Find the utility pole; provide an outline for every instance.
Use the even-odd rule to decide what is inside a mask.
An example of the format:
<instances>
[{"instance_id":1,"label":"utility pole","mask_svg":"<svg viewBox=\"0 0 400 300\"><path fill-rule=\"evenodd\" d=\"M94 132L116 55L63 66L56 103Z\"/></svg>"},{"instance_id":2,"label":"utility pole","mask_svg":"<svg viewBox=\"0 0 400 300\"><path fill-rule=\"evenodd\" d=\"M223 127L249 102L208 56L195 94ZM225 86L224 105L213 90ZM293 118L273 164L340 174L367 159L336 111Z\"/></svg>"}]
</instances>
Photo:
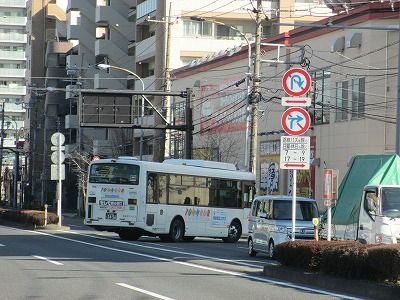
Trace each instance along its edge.
<instances>
[{"instance_id":1,"label":"utility pole","mask_svg":"<svg viewBox=\"0 0 400 300\"><path fill-rule=\"evenodd\" d=\"M255 56L253 78L253 91L251 96L249 100L251 101L251 137L250 150L249 171L253 172L253 174L257 174L257 146L258 142L257 138L258 126L258 103L260 99L260 76L261 54L261 34L262 30L261 23L262 0L257 0L256 23Z\"/></svg>"},{"instance_id":2,"label":"utility pole","mask_svg":"<svg viewBox=\"0 0 400 300\"><path fill-rule=\"evenodd\" d=\"M164 92L171 92L170 66L170 62L171 32L171 27L173 23L171 21L171 12L172 2L170 2L169 9L168 18L166 23L167 29L166 54L165 52L165 77ZM169 124L171 123L172 117L171 97L166 95L163 102L166 109L166 118ZM166 129L165 134L165 140L164 157L170 158L171 138L171 131Z\"/></svg>"},{"instance_id":3,"label":"utility pole","mask_svg":"<svg viewBox=\"0 0 400 300\"><path fill-rule=\"evenodd\" d=\"M1 108L1 133L0 152L0 201L2 200L2 196L3 178L3 174L2 170L3 164L3 158L4 134L4 111L5 105L3 100Z\"/></svg>"},{"instance_id":4,"label":"utility pole","mask_svg":"<svg viewBox=\"0 0 400 300\"><path fill-rule=\"evenodd\" d=\"M193 127L191 103L193 95L193 93L192 89L188 88L186 89L187 93L185 111L186 134L185 143L185 159L192 159L193 138Z\"/></svg>"}]
</instances>

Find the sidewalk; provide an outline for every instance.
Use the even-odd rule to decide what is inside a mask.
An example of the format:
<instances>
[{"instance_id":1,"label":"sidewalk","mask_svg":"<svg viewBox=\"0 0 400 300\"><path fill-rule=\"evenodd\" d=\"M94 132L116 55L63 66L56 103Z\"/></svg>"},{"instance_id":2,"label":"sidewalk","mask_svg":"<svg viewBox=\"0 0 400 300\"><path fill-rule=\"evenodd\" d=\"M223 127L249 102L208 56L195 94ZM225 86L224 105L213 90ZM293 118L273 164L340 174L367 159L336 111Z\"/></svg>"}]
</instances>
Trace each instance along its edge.
<instances>
[{"instance_id":1,"label":"sidewalk","mask_svg":"<svg viewBox=\"0 0 400 300\"><path fill-rule=\"evenodd\" d=\"M344 293L358 297L370 299L385 299L389 300L398 299L400 294L400 286L391 286L381 283L373 282L375 281L360 280L338 277L326 274L306 272L298 269L279 265L276 266L272 265L266 265L264 268L263 274L268 277L276 279L309 286L317 287L325 290L329 290Z\"/></svg>"}]
</instances>

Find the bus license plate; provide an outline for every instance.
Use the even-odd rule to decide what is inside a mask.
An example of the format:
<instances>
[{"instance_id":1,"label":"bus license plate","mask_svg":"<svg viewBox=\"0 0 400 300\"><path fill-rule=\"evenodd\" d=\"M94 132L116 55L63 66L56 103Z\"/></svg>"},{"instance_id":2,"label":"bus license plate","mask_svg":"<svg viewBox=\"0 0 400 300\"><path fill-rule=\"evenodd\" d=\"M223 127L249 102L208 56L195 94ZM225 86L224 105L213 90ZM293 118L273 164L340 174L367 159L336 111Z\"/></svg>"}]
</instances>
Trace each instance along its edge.
<instances>
[{"instance_id":1,"label":"bus license plate","mask_svg":"<svg viewBox=\"0 0 400 300\"><path fill-rule=\"evenodd\" d=\"M117 218L117 214L115 213L106 213L106 219L111 220L116 220Z\"/></svg>"}]
</instances>

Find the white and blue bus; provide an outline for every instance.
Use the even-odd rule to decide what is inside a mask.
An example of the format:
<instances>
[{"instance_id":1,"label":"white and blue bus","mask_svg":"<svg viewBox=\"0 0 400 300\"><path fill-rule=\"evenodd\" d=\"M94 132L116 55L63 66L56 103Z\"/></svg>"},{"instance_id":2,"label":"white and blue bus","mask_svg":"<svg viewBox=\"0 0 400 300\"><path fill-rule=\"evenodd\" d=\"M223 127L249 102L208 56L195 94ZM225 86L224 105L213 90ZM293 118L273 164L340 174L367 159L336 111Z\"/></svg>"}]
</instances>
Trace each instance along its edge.
<instances>
[{"instance_id":1,"label":"white and blue bus","mask_svg":"<svg viewBox=\"0 0 400 300\"><path fill-rule=\"evenodd\" d=\"M90 162L86 201L85 224L93 227L98 230L117 232L122 240L136 240L143 235L156 236L163 240L175 242L192 240L196 237L208 237L221 238L226 242L237 242L243 231L247 232L251 204L255 191L255 177L252 173L238 170L233 164L198 160L184 160L174 159L166 160L162 163L141 161L131 157L121 157L114 159L102 159Z\"/></svg>"}]
</instances>

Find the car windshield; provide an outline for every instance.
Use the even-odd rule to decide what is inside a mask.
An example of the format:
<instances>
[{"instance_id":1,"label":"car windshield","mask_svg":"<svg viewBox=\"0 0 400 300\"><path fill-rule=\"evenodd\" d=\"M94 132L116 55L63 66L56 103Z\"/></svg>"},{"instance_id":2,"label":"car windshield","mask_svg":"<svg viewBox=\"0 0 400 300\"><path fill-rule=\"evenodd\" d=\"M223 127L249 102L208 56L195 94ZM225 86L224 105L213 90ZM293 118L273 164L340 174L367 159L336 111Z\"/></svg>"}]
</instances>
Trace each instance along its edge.
<instances>
[{"instance_id":1,"label":"car windshield","mask_svg":"<svg viewBox=\"0 0 400 300\"><path fill-rule=\"evenodd\" d=\"M391 217L400 217L400 188L396 187L384 187L381 194L382 196L382 213L384 216Z\"/></svg>"},{"instance_id":2,"label":"car windshield","mask_svg":"<svg viewBox=\"0 0 400 300\"><path fill-rule=\"evenodd\" d=\"M93 164L90 169L89 180L90 183L99 183L114 184L139 185L139 166L135 165L126 164L108 163L103 163L101 164Z\"/></svg>"},{"instance_id":3,"label":"car windshield","mask_svg":"<svg viewBox=\"0 0 400 300\"><path fill-rule=\"evenodd\" d=\"M296 220L303 221L312 221L312 219L318 217L318 210L315 202L301 201L296 202ZM273 219L284 220L288 220L292 219L292 201L275 200L273 203Z\"/></svg>"}]
</instances>

